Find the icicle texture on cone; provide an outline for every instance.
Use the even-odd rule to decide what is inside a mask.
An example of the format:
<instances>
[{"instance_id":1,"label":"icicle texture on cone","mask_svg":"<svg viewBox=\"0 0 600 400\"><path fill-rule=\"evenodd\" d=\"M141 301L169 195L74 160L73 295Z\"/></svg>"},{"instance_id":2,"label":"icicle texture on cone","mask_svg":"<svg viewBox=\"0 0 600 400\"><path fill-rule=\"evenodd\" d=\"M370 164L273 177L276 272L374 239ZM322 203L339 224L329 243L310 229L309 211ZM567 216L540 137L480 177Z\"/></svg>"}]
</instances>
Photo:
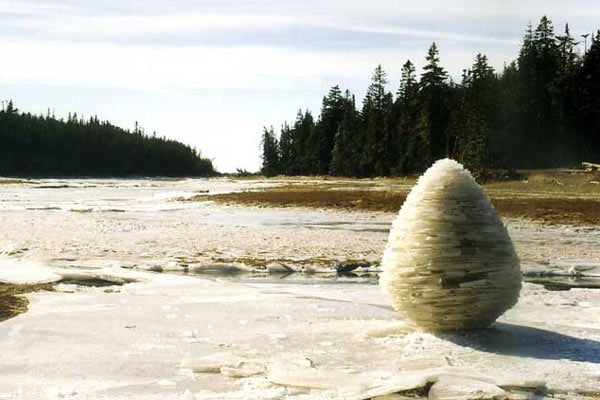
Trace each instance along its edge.
<instances>
[{"instance_id":1,"label":"icicle texture on cone","mask_svg":"<svg viewBox=\"0 0 600 400\"><path fill-rule=\"evenodd\" d=\"M381 287L389 296L395 309L407 316L423 328L434 331L475 329L490 325L503 313L517 302L521 285L521 274L518 260L506 228L496 214L490 201L468 171L454 160L444 159L438 161L422 175L407 197L391 229L382 261Z\"/></svg>"}]
</instances>

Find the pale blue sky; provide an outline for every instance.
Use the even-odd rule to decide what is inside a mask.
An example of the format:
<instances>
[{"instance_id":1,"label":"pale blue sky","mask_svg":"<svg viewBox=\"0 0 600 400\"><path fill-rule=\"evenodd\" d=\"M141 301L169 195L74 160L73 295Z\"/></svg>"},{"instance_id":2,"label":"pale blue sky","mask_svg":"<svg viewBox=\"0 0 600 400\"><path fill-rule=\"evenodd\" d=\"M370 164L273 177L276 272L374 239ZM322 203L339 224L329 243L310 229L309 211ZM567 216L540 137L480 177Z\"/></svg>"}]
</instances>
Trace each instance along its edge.
<instances>
[{"instance_id":1,"label":"pale blue sky","mask_svg":"<svg viewBox=\"0 0 600 400\"><path fill-rule=\"evenodd\" d=\"M241 168L256 170L259 166L259 143L263 125L279 125L285 120L291 121L300 107L318 113L322 96L335 84L351 90L361 100L374 68L381 62L388 73L390 91L396 91L401 66L408 58L420 67L431 41L437 41L443 66L457 79L479 51L486 54L493 66L499 68L516 57L523 31L530 20L535 26L544 13L553 20L556 30L560 32L568 21L574 35L597 30L600 26L600 5L595 1L474 1L374 1L195 0L88 0L0 1L0 99L12 99L24 111L44 114L49 107L60 117L72 111L87 117L95 114L125 128L133 128L136 120L148 132L177 139L201 149L204 155L213 159L218 169L225 172Z\"/></svg>"}]
</instances>

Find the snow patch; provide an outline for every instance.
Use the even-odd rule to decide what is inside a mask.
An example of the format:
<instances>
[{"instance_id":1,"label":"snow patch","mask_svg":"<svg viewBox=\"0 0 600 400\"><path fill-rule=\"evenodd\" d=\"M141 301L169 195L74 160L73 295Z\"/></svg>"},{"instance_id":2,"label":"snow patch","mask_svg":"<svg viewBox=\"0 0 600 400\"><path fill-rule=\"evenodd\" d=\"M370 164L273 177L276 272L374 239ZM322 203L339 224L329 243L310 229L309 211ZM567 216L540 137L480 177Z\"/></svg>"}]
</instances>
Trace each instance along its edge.
<instances>
[{"instance_id":1,"label":"snow patch","mask_svg":"<svg viewBox=\"0 0 600 400\"><path fill-rule=\"evenodd\" d=\"M40 284L56 282L61 280L62 276L55 273L44 264L33 261L10 258L0 258L0 283L5 283L23 285L27 284L31 285L36 284Z\"/></svg>"}]
</instances>

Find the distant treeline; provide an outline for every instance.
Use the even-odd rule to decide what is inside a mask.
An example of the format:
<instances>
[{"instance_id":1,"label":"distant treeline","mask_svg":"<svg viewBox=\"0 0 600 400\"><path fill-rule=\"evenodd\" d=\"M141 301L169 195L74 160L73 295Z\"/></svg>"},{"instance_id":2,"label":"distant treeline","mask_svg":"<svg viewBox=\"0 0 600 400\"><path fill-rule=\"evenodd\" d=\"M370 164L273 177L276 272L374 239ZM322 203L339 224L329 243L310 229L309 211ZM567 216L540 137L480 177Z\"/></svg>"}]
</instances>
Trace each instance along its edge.
<instances>
[{"instance_id":1,"label":"distant treeline","mask_svg":"<svg viewBox=\"0 0 600 400\"><path fill-rule=\"evenodd\" d=\"M199 152L177 141L145 135L142 129L137 126L133 132L115 126L105 121L99 121L97 117L93 117L88 120L78 119L76 114L70 115L66 121L57 119L49 114L45 116L38 116L27 113L20 113L9 100L0 112L0 176L204 176L216 174L211 160L201 157Z\"/></svg>"},{"instance_id":2,"label":"distant treeline","mask_svg":"<svg viewBox=\"0 0 600 400\"><path fill-rule=\"evenodd\" d=\"M551 21L544 16L535 30L528 26L516 61L506 65L501 73L495 72L484 55L478 53L472 66L463 71L461 83L454 83L441 65L435 42L429 47L423 72L418 80L413 63L409 60L403 65L396 97L386 90L386 74L381 65L376 68L361 108L357 109L354 96L335 85L323 99L321 113L316 120L310 112L300 110L293 125L284 124L278 137L272 128L265 128L262 138L262 173L269 175L298 175L379 176L408 174L422 171L437 159L449 156L460 161L473 171L481 173L490 168L541 168L565 166L583 160L599 162L600 158L600 31L587 40L587 52L581 57L567 25L562 35L555 35Z\"/></svg>"}]
</instances>

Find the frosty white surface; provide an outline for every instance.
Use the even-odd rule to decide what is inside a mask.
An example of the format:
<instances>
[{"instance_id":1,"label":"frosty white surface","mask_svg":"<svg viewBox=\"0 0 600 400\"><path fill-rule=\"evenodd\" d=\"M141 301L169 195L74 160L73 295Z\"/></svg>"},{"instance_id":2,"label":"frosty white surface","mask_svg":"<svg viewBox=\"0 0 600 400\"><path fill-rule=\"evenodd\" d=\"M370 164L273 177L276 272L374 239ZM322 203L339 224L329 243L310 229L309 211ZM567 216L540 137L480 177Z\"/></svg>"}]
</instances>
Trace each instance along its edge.
<instances>
[{"instance_id":1,"label":"frosty white surface","mask_svg":"<svg viewBox=\"0 0 600 400\"><path fill-rule=\"evenodd\" d=\"M517 301L521 284L521 275L518 259L507 231L495 212L489 200L467 170L454 160L440 159L422 175L407 197L392 227L382 261L383 272L380 279L380 284L391 300L394 307L424 328L432 330L456 330L478 328L488 326Z\"/></svg>"},{"instance_id":2,"label":"frosty white surface","mask_svg":"<svg viewBox=\"0 0 600 400\"><path fill-rule=\"evenodd\" d=\"M38 284L56 282L62 279L63 277L53 272L43 264L25 260L18 260L0 256L0 283L7 283L24 285L25 284Z\"/></svg>"},{"instance_id":3,"label":"frosty white surface","mask_svg":"<svg viewBox=\"0 0 600 400\"><path fill-rule=\"evenodd\" d=\"M356 259L377 262L382 255L393 214L381 213L223 206L210 202L185 203L174 200L208 190L213 193L266 185L272 182L191 179L181 180L52 180L0 186L0 254L4 259L1 268L13 269L20 265L36 265L36 270L27 270L30 280L53 274L69 280L56 286L54 292L31 292L28 312L0 323L0 400L165 399L169 400L278 399L366 399L424 386L428 381L440 381L435 395L456 394L456 381L464 391L481 389L483 381L489 393L544 384L553 393L576 393L597 391L600 374L600 298L597 290L581 289L549 292L540 285L524 284L519 303L503 315L492 327L467 334L431 334L412 330L375 285L365 283L273 278L266 282L247 284L220 279L192 276L191 272L220 258L285 259L308 265L315 257L333 260ZM568 273L571 268L582 274L600 266L600 231L598 227L551 226L513 219L507 221L520 257L531 271ZM121 286L91 287L76 284L86 278L114 282L132 282ZM185 264L191 270L188 276L143 271L155 268L180 271Z\"/></svg>"},{"instance_id":4,"label":"frosty white surface","mask_svg":"<svg viewBox=\"0 0 600 400\"><path fill-rule=\"evenodd\" d=\"M303 400L337 399L360 400L425 386L428 381L442 381L435 389L436 396L460 388L463 393L480 391L483 385L487 393L500 393L502 388L541 386L560 393L590 392L597 390L600 371L600 297L591 290L548 292L537 285L525 284L521 302L505 314L493 327L467 335L457 334L434 335L410 329L375 285L290 284L272 283L245 284L183 276L122 271L138 281L107 292L102 287L30 294L30 311L0 324L0 399L23 400L69 399L73 400L96 399L280 399ZM444 376L455 376L457 381L448 381Z\"/></svg>"}]
</instances>

